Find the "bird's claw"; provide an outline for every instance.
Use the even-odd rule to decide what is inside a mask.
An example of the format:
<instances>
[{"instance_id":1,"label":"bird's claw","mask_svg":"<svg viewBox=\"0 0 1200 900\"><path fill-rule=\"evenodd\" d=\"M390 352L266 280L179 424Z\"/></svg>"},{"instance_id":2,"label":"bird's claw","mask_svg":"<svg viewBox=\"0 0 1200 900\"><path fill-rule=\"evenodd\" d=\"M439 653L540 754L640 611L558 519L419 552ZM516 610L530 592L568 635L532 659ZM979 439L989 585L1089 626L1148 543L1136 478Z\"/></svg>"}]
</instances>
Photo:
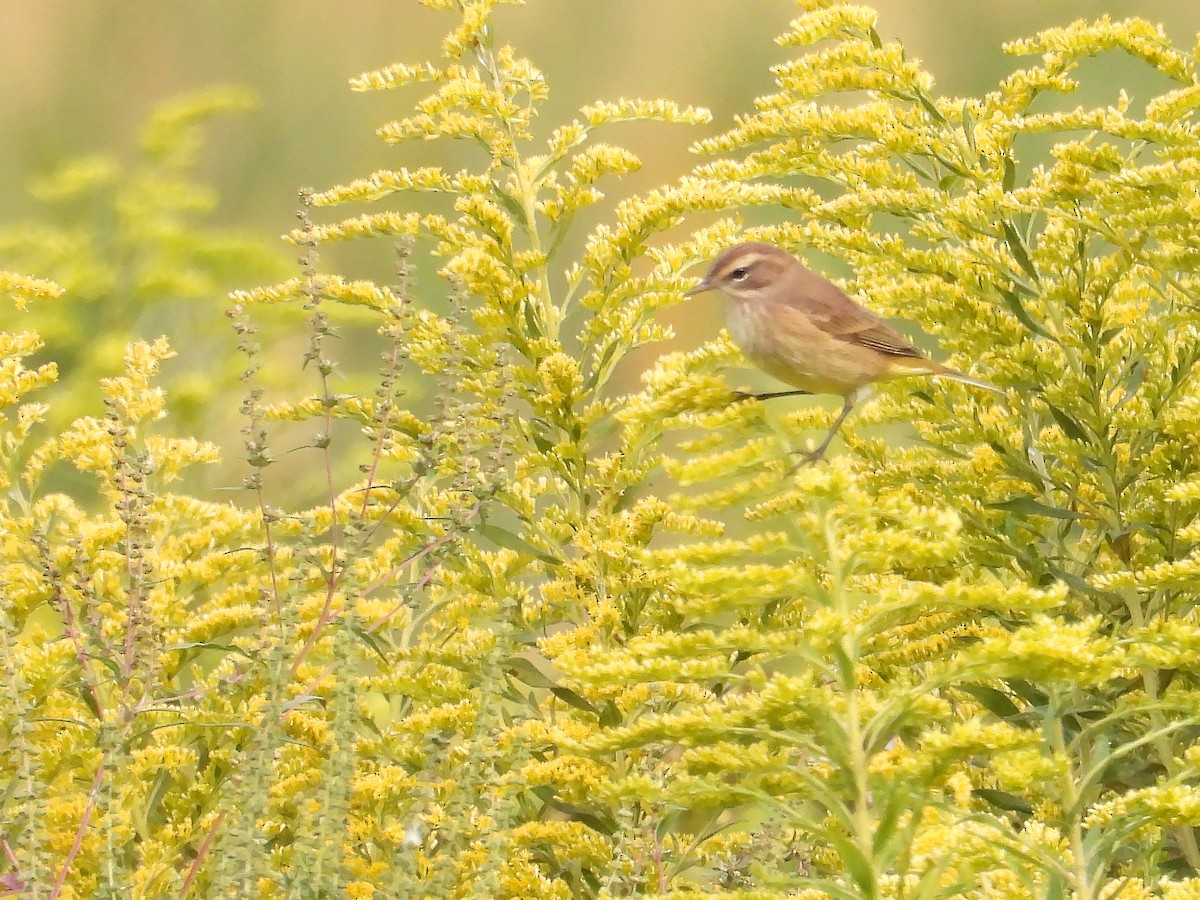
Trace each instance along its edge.
<instances>
[{"instance_id":1,"label":"bird's claw","mask_svg":"<svg viewBox=\"0 0 1200 900\"><path fill-rule=\"evenodd\" d=\"M795 450L791 452L795 455L803 457L800 464L818 462L824 458L825 454L825 448L824 447L811 451Z\"/></svg>"},{"instance_id":2,"label":"bird's claw","mask_svg":"<svg viewBox=\"0 0 1200 900\"><path fill-rule=\"evenodd\" d=\"M802 457L798 461L788 468L785 473L785 477L790 476L804 466L814 464L824 459L826 447L822 447L811 451L801 450L794 450L790 451L792 455L796 455Z\"/></svg>"}]
</instances>

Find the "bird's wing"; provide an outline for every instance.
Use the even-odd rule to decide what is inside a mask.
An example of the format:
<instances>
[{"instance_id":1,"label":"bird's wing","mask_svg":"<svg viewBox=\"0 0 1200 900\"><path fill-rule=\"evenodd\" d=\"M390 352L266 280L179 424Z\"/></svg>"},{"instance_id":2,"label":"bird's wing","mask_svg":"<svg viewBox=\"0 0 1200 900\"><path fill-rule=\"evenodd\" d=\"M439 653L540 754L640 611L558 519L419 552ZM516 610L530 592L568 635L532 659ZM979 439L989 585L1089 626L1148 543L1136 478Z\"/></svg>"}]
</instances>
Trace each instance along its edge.
<instances>
[{"instance_id":1,"label":"bird's wing","mask_svg":"<svg viewBox=\"0 0 1200 900\"><path fill-rule=\"evenodd\" d=\"M845 342L866 347L891 356L915 358L924 358L924 354L903 337L884 319L860 305L829 281L814 274L813 280L803 288L805 297L808 302L802 310L816 326L826 333Z\"/></svg>"}]
</instances>

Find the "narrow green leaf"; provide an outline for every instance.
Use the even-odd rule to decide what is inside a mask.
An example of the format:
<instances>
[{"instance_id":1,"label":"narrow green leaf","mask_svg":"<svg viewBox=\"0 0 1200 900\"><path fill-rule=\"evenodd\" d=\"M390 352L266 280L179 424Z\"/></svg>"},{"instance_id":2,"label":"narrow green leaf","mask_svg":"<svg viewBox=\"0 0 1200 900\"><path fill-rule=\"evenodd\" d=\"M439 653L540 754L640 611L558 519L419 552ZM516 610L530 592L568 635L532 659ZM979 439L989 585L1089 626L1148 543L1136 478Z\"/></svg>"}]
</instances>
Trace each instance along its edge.
<instances>
[{"instance_id":1,"label":"narrow green leaf","mask_svg":"<svg viewBox=\"0 0 1200 900\"><path fill-rule=\"evenodd\" d=\"M940 123L944 122L945 118L929 96L924 93L924 91L918 91L916 98L921 106L933 121Z\"/></svg>"},{"instance_id":2,"label":"narrow green leaf","mask_svg":"<svg viewBox=\"0 0 1200 900\"><path fill-rule=\"evenodd\" d=\"M191 649L200 649L215 650L227 654L236 654L250 658L250 655L240 648L232 645L206 641L192 641L173 644L163 648L168 651L179 651Z\"/></svg>"},{"instance_id":3,"label":"narrow green leaf","mask_svg":"<svg viewBox=\"0 0 1200 900\"><path fill-rule=\"evenodd\" d=\"M962 690L974 698L990 712L1002 719L1006 719L1020 715L1020 710L1004 692L988 686L976 684L961 685Z\"/></svg>"},{"instance_id":4,"label":"narrow green leaf","mask_svg":"<svg viewBox=\"0 0 1200 900\"><path fill-rule=\"evenodd\" d=\"M621 724L622 720L621 714L617 706L610 700L606 700L599 714L599 723L601 727L615 727Z\"/></svg>"},{"instance_id":5,"label":"narrow green leaf","mask_svg":"<svg viewBox=\"0 0 1200 900\"><path fill-rule=\"evenodd\" d=\"M513 656L504 661L503 667L505 672L532 687L552 690L558 686L557 682L545 674L528 658L521 656Z\"/></svg>"},{"instance_id":6,"label":"narrow green leaf","mask_svg":"<svg viewBox=\"0 0 1200 900\"><path fill-rule=\"evenodd\" d=\"M599 359L594 362L590 372L584 381L584 391L589 392L598 386L600 378L607 375L608 367L616 352L618 346L614 343L609 343L604 349Z\"/></svg>"},{"instance_id":7,"label":"narrow green leaf","mask_svg":"<svg viewBox=\"0 0 1200 900\"><path fill-rule=\"evenodd\" d=\"M871 862L855 844L835 832L828 832L826 836L834 846L842 862L850 876L865 897L872 897L877 896L877 887L875 873Z\"/></svg>"},{"instance_id":8,"label":"narrow green leaf","mask_svg":"<svg viewBox=\"0 0 1200 900\"><path fill-rule=\"evenodd\" d=\"M978 156L978 149L976 143L974 129L974 122L969 110L968 105L964 103L962 114L962 125L964 136L968 146L972 153Z\"/></svg>"},{"instance_id":9,"label":"narrow green leaf","mask_svg":"<svg viewBox=\"0 0 1200 900\"><path fill-rule=\"evenodd\" d=\"M75 682L74 687L78 696L84 703L92 714L98 719L103 719L104 713L99 707L95 696L92 690L81 680Z\"/></svg>"},{"instance_id":10,"label":"narrow green leaf","mask_svg":"<svg viewBox=\"0 0 1200 900\"><path fill-rule=\"evenodd\" d=\"M1028 682L1020 679L1015 679L1008 682L1008 686L1019 698L1023 700L1031 707L1038 709L1045 707L1049 701L1047 695Z\"/></svg>"},{"instance_id":11,"label":"narrow green leaf","mask_svg":"<svg viewBox=\"0 0 1200 900\"><path fill-rule=\"evenodd\" d=\"M351 626L349 630L353 636L368 647L384 662L388 661L387 655L377 636L369 631L359 627Z\"/></svg>"},{"instance_id":12,"label":"narrow green leaf","mask_svg":"<svg viewBox=\"0 0 1200 900\"><path fill-rule=\"evenodd\" d=\"M1121 399L1117 402L1116 406L1120 408L1132 398L1140 388L1144 380L1147 369L1147 365L1145 360L1139 360L1132 368L1128 379L1126 382L1126 389Z\"/></svg>"},{"instance_id":13,"label":"narrow green leaf","mask_svg":"<svg viewBox=\"0 0 1200 900\"><path fill-rule=\"evenodd\" d=\"M1039 274L1020 236L1012 224L1004 220L1001 225L1005 239L1014 257L1023 270L1036 282L1040 280Z\"/></svg>"},{"instance_id":14,"label":"narrow green leaf","mask_svg":"<svg viewBox=\"0 0 1200 900\"><path fill-rule=\"evenodd\" d=\"M684 814L682 811L677 810L669 813L661 818L655 827L655 836L660 843L677 828Z\"/></svg>"},{"instance_id":15,"label":"narrow green leaf","mask_svg":"<svg viewBox=\"0 0 1200 900\"><path fill-rule=\"evenodd\" d=\"M1048 571L1057 579L1065 584L1077 593L1094 597L1115 597L1118 595L1099 590L1084 579L1067 571L1056 565L1048 564Z\"/></svg>"},{"instance_id":16,"label":"narrow green leaf","mask_svg":"<svg viewBox=\"0 0 1200 900\"><path fill-rule=\"evenodd\" d=\"M849 658L840 645L835 645L832 649L832 653L837 666L838 673L843 684L849 686L854 685L855 681L855 666L853 661Z\"/></svg>"},{"instance_id":17,"label":"narrow green leaf","mask_svg":"<svg viewBox=\"0 0 1200 900\"><path fill-rule=\"evenodd\" d=\"M476 525L474 531L501 547L532 556L538 559L551 564L558 564L560 560L548 553L539 549L521 537L507 530L488 523Z\"/></svg>"},{"instance_id":18,"label":"narrow green leaf","mask_svg":"<svg viewBox=\"0 0 1200 900\"><path fill-rule=\"evenodd\" d=\"M1051 404L1047 403L1048 408L1052 416L1063 431L1070 439L1085 443L1090 442L1090 438L1082 425L1066 412Z\"/></svg>"},{"instance_id":19,"label":"narrow green leaf","mask_svg":"<svg viewBox=\"0 0 1200 900\"><path fill-rule=\"evenodd\" d=\"M18 506L22 513L28 514L30 507L28 500L18 486L8 491L7 496ZM49 533L49 526L46 531Z\"/></svg>"},{"instance_id":20,"label":"narrow green leaf","mask_svg":"<svg viewBox=\"0 0 1200 900\"><path fill-rule=\"evenodd\" d=\"M1012 313L1028 330L1044 338L1053 339L1052 335L1041 325L1033 319L1022 303L1016 292L1002 289L1001 294Z\"/></svg>"},{"instance_id":21,"label":"narrow green leaf","mask_svg":"<svg viewBox=\"0 0 1200 900\"><path fill-rule=\"evenodd\" d=\"M603 813L583 808L561 801L556 796L552 796L545 801L546 805L564 814L574 821L578 821L595 831L607 835L612 835L617 829L616 822Z\"/></svg>"},{"instance_id":22,"label":"narrow green leaf","mask_svg":"<svg viewBox=\"0 0 1200 900\"><path fill-rule=\"evenodd\" d=\"M520 203L509 193L501 188L493 182L492 189L493 195L508 212L518 221L523 221L525 217L525 212Z\"/></svg>"},{"instance_id":23,"label":"narrow green leaf","mask_svg":"<svg viewBox=\"0 0 1200 900\"><path fill-rule=\"evenodd\" d=\"M576 213L573 211L559 218L554 224L552 232L552 237L548 247L545 252L545 257L547 262L555 256L563 244L565 237L572 231L571 227Z\"/></svg>"},{"instance_id":24,"label":"narrow green leaf","mask_svg":"<svg viewBox=\"0 0 1200 900\"><path fill-rule=\"evenodd\" d=\"M544 334L531 298L526 298L522 303L522 310L526 331L526 336L536 338L543 338Z\"/></svg>"},{"instance_id":25,"label":"narrow green leaf","mask_svg":"<svg viewBox=\"0 0 1200 900\"><path fill-rule=\"evenodd\" d=\"M1002 187L1005 192L1011 191L1015 185L1016 181L1016 168L1013 160L1010 156L1005 156L1004 161L1004 169L1002 183Z\"/></svg>"},{"instance_id":26,"label":"narrow green leaf","mask_svg":"<svg viewBox=\"0 0 1200 900\"><path fill-rule=\"evenodd\" d=\"M1066 509L1050 506L1028 496L1018 497L988 505L988 508L1014 513L1020 515L1035 515L1066 520L1074 520L1086 518L1082 515Z\"/></svg>"},{"instance_id":27,"label":"narrow green leaf","mask_svg":"<svg viewBox=\"0 0 1200 900\"><path fill-rule=\"evenodd\" d=\"M163 799L171 782L171 777L165 769L160 769L155 777L148 795L139 806L142 814L140 818L146 830L145 834L148 838L152 830L158 829L165 820L161 807Z\"/></svg>"},{"instance_id":28,"label":"narrow green leaf","mask_svg":"<svg viewBox=\"0 0 1200 900\"><path fill-rule=\"evenodd\" d=\"M555 686L550 688L550 692L565 703L569 705L595 715L600 716L600 712L588 701L576 692L568 688L561 686Z\"/></svg>"},{"instance_id":29,"label":"narrow green leaf","mask_svg":"<svg viewBox=\"0 0 1200 900\"><path fill-rule=\"evenodd\" d=\"M888 791L877 819L872 840L872 852L874 857L886 865L890 864L893 850L892 844L894 839L901 836L898 831L902 814L906 812L912 812L912 818L919 818L918 814L919 810L915 809L910 794L893 784L892 789ZM876 806L880 806L878 797L875 798Z\"/></svg>"},{"instance_id":30,"label":"narrow green leaf","mask_svg":"<svg viewBox=\"0 0 1200 900\"><path fill-rule=\"evenodd\" d=\"M538 450L544 453L550 452L553 447L553 441L546 437L544 432L551 430L551 426L540 418L534 417L525 422L526 428L526 432Z\"/></svg>"},{"instance_id":31,"label":"narrow green leaf","mask_svg":"<svg viewBox=\"0 0 1200 900\"><path fill-rule=\"evenodd\" d=\"M977 788L972 791L973 795L996 808L1028 815L1033 812L1033 807L1024 799L1016 795L1003 791L985 788Z\"/></svg>"}]
</instances>

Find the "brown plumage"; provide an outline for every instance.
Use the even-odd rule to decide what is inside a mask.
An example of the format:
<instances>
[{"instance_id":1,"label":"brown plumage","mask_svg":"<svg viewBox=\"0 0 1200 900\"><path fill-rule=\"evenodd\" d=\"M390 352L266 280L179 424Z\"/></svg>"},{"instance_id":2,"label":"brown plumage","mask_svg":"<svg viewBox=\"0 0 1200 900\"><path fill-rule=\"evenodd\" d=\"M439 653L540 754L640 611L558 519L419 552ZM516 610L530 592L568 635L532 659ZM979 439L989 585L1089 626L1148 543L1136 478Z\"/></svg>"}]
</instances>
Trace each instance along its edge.
<instances>
[{"instance_id":1,"label":"brown plumage","mask_svg":"<svg viewBox=\"0 0 1200 900\"><path fill-rule=\"evenodd\" d=\"M804 393L829 393L844 397L843 409L821 445L807 457L819 460L852 408L873 382L923 373L942 376L1002 394L998 388L930 360L882 318L863 307L827 279L811 271L783 249L764 243L743 243L725 251L716 258L704 279L687 294L718 290L730 299L729 330L749 360L761 369L800 390L756 395L760 399Z\"/></svg>"}]
</instances>

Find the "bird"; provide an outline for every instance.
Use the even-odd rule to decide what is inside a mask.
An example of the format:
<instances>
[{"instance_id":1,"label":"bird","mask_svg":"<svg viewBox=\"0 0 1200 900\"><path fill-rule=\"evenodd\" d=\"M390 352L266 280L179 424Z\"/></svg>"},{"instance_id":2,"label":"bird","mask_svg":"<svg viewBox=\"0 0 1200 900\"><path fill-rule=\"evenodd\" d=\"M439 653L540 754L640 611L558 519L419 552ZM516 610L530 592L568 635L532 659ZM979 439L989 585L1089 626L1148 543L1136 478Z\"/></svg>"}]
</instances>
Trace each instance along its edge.
<instances>
[{"instance_id":1,"label":"bird","mask_svg":"<svg viewBox=\"0 0 1200 900\"><path fill-rule=\"evenodd\" d=\"M1002 389L934 361L899 334L886 320L859 304L831 281L812 271L786 250L769 243L747 241L720 252L701 281L684 293L689 296L716 290L729 299L728 327L731 335L751 364L796 389L740 396L760 400L805 394L829 394L842 396L844 406L817 449L803 453L809 463L820 460L857 402L867 395L875 382L915 375L940 376L1003 395Z\"/></svg>"}]
</instances>

